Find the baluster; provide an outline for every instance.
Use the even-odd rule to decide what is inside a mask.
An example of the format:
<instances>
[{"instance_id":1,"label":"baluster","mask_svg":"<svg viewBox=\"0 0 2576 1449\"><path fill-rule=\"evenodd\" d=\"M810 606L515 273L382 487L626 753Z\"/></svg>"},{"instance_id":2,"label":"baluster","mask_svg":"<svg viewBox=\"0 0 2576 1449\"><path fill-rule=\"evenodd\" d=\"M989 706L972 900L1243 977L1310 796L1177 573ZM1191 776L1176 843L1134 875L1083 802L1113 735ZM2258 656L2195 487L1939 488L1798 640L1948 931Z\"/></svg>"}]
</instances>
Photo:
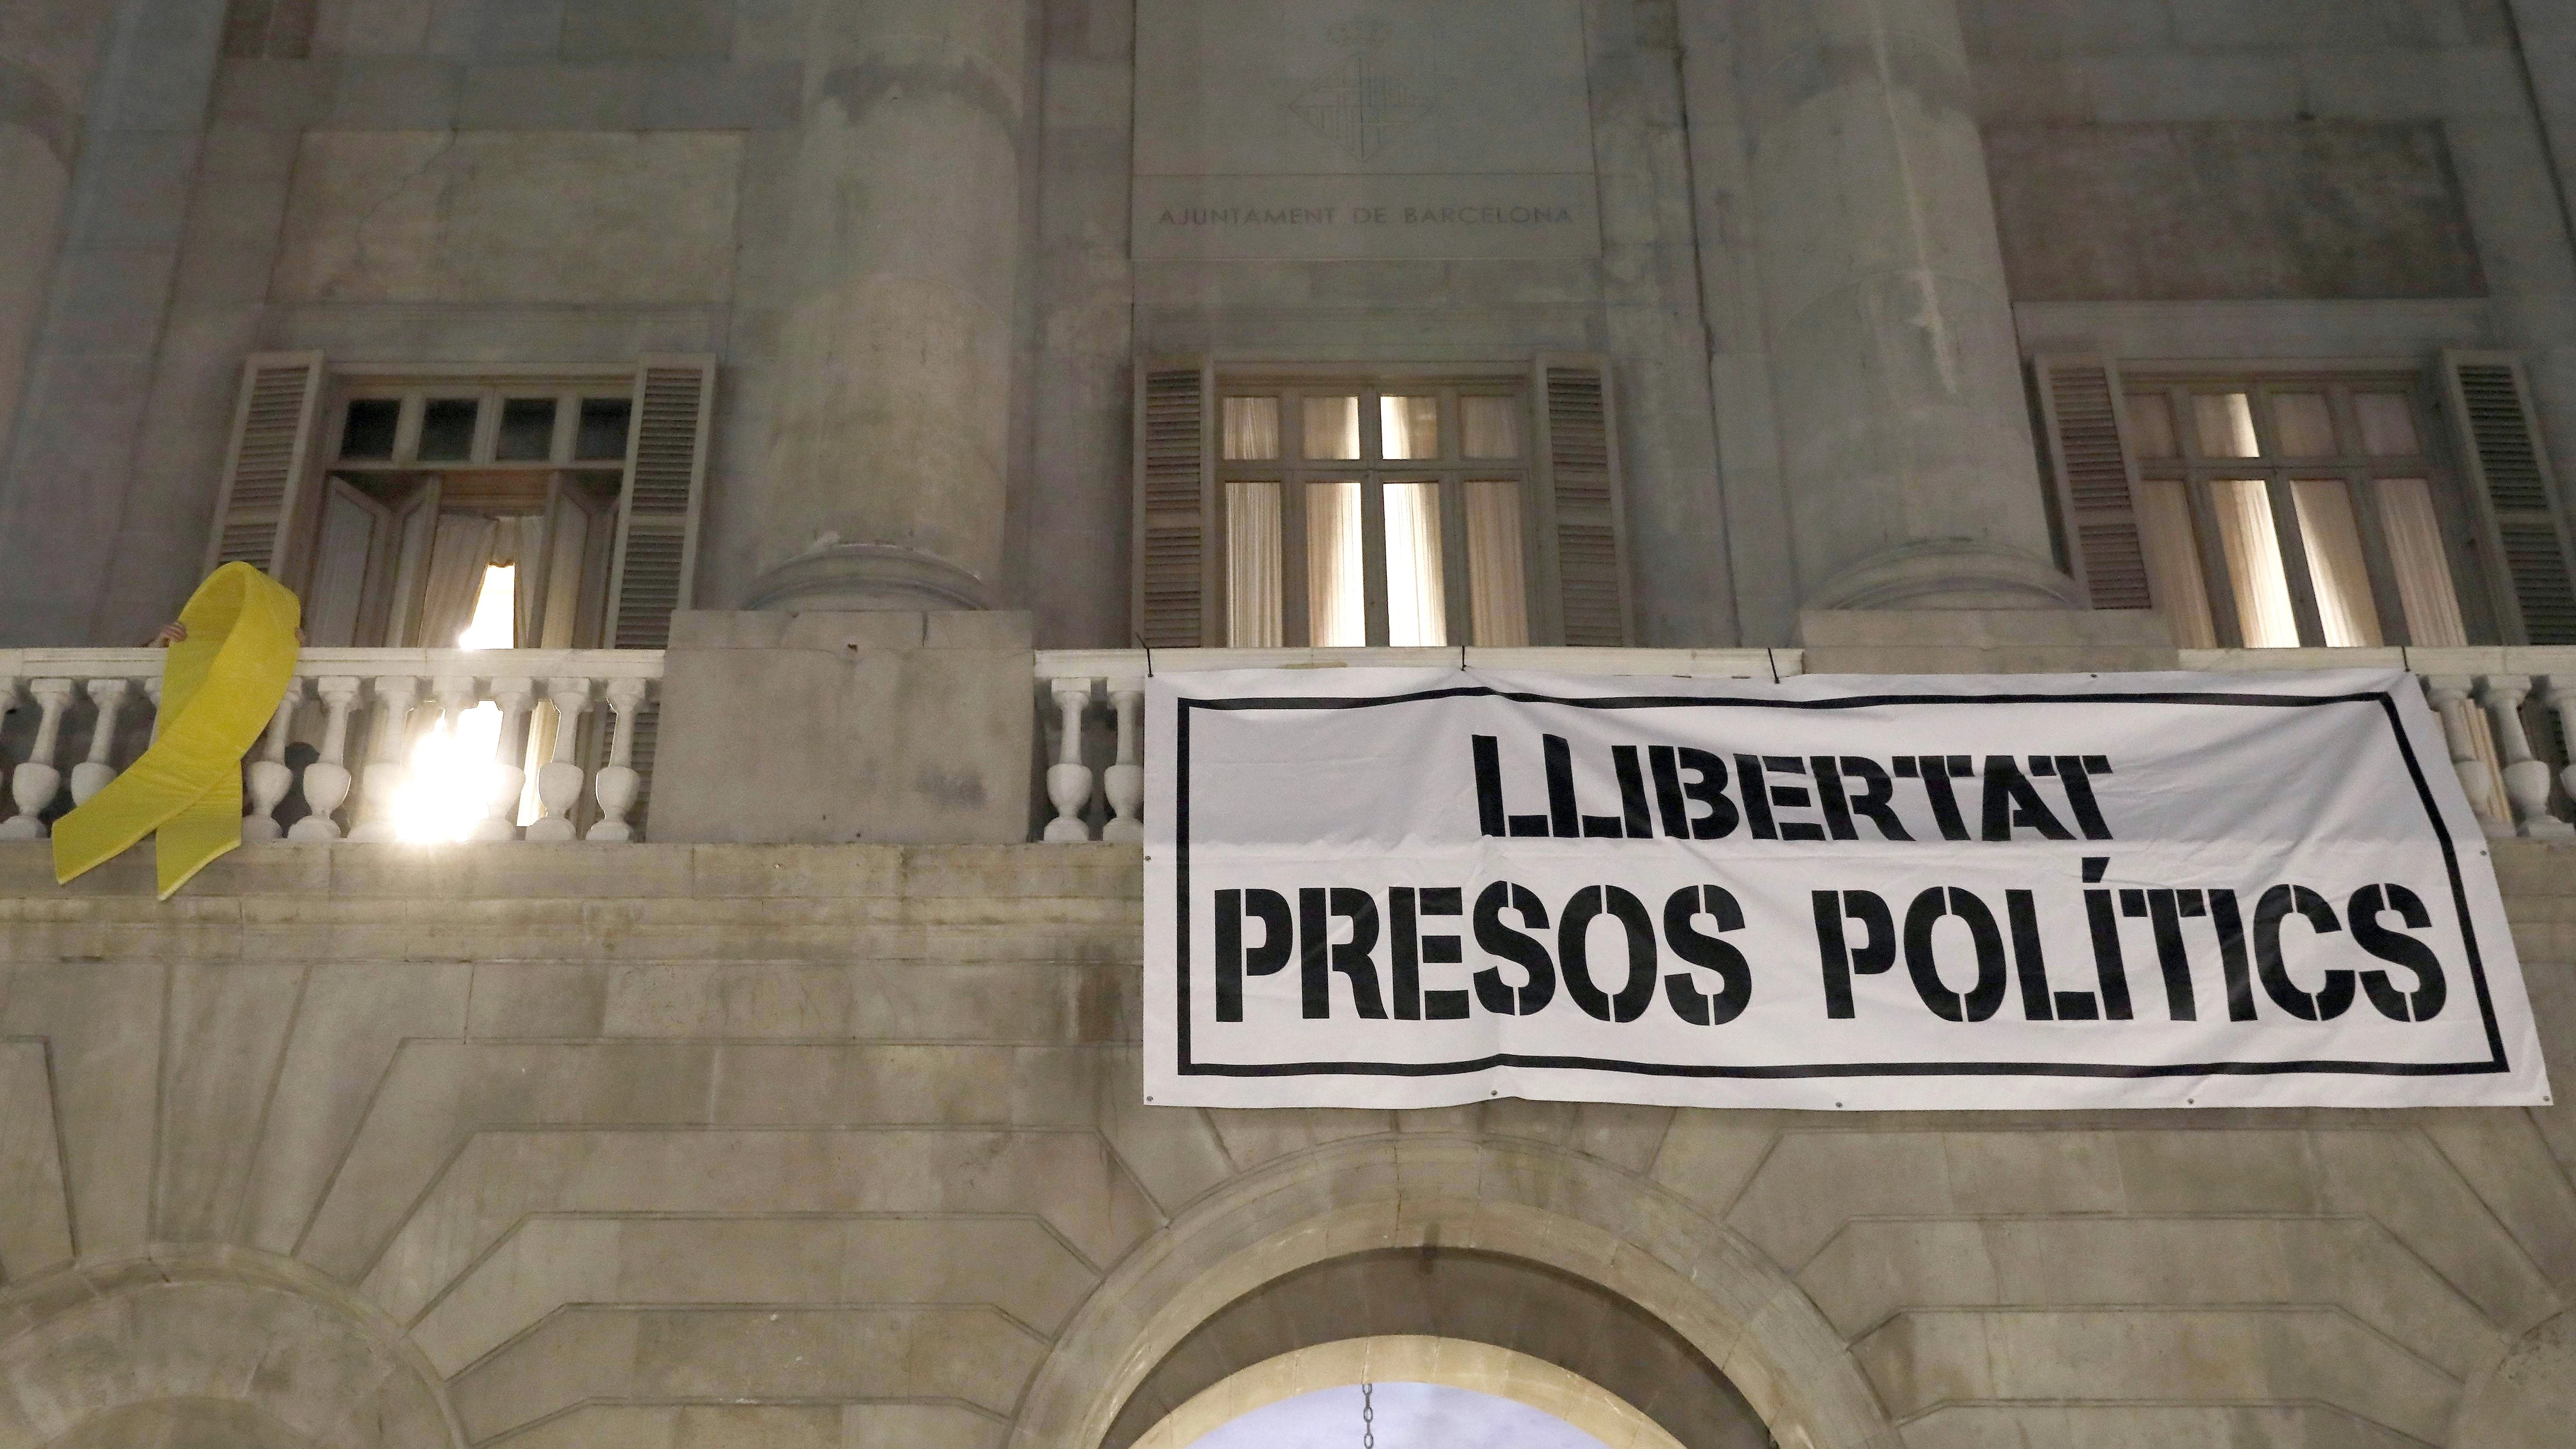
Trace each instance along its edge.
<instances>
[{"instance_id":1,"label":"baluster","mask_svg":"<svg viewBox=\"0 0 2576 1449\"><path fill-rule=\"evenodd\" d=\"M532 841L567 842L576 839L572 813L578 801L584 773L577 759L579 721L590 705L590 681L585 678L553 678L548 681L549 697L556 713L555 734L550 759L538 770L538 795L546 813L527 827L526 838Z\"/></svg>"},{"instance_id":2,"label":"baluster","mask_svg":"<svg viewBox=\"0 0 2576 1449\"><path fill-rule=\"evenodd\" d=\"M2549 767L2533 755L2521 709L2530 692L2531 680L2524 675L2488 675L2480 681L2480 699L2489 712L2493 733L2502 762L2501 777L2519 832L2526 836L2564 837L2576 834L2576 828L2555 819L2547 810L2552 780Z\"/></svg>"},{"instance_id":3,"label":"baluster","mask_svg":"<svg viewBox=\"0 0 2576 1449\"><path fill-rule=\"evenodd\" d=\"M2468 710L2468 697L2475 681L2469 676L2435 676L2424 679L2429 701L2440 716L2451 763L2471 807L2488 835L2510 835L2513 828L2494 792L2492 773L2476 751Z\"/></svg>"},{"instance_id":4,"label":"baluster","mask_svg":"<svg viewBox=\"0 0 2576 1449\"><path fill-rule=\"evenodd\" d=\"M637 712L647 692L646 681L634 677L609 680L604 693L614 716L609 762L598 771L594 784L594 796L602 810L602 818L592 826L585 838L592 841L624 842L634 839L633 829L624 817L640 794L640 776L632 767L632 746Z\"/></svg>"},{"instance_id":5,"label":"baluster","mask_svg":"<svg viewBox=\"0 0 2576 1449\"><path fill-rule=\"evenodd\" d=\"M534 694L533 680L525 677L493 679L491 693L503 717L495 749L495 771L487 816L472 827L467 839L482 842L510 841L518 837L515 817L525 782L525 742L520 739L520 728L532 706Z\"/></svg>"},{"instance_id":6,"label":"baluster","mask_svg":"<svg viewBox=\"0 0 2576 1449\"><path fill-rule=\"evenodd\" d=\"M1093 792L1093 775L1082 761L1082 716L1092 696L1092 678L1055 678L1049 688L1061 716L1061 737L1057 761L1046 772L1047 794L1058 814L1043 827L1042 840L1048 843L1088 842L1092 838L1088 824L1080 817Z\"/></svg>"},{"instance_id":7,"label":"baluster","mask_svg":"<svg viewBox=\"0 0 2576 1449\"><path fill-rule=\"evenodd\" d=\"M157 743L163 721L160 713L163 685L163 677L156 672L143 680L143 690L153 714L153 719L149 739L153 743Z\"/></svg>"},{"instance_id":8,"label":"baluster","mask_svg":"<svg viewBox=\"0 0 2576 1449\"><path fill-rule=\"evenodd\" d=\"M14 707L18 699L19 678L15 675L0 673L0 724L5 724L7 715ZM6 758L0 756L0 787L7 787L15 785ZM8 833L8 822L0 822L0 839L12 838Z\"/></svg>"},{"instance_id":9,"label":"baluster","mask_svg":"<svg viewBox=\"0 0 2576 1449\"><path fill-rule=\"evenodd\" d=\"M240 828L244 842L272 842L284 837L284 828L275 821L274 812L293 784L293 773L283 759L296 712L301 703L303 680L291 678L284 696L272 720L258 758L245 768L251 807Z\"/></svg>"},{"instance_id":10,"label":"baluster","mask_svg":"<svg viewBox=\"0 0 2576 1449\"><path fill-rule=\"evenodd\" d=\"M1140 760L1141 711L1143 696L1142 679L1112 680L1108 685L1116 717L1116 762L1104 772L1105 793L1116 815L1103 826L1102 840L1133 843L1144 839L1141 811L1144 789L1144 772Z\"/></svg>"},{"instance_id":11,"label":"baluster","mask_svg":"<svg viewBox=\"0 0 2576 1449\"><path fill-rule=\"evenodd\" d=\"M62 772L53 764L62 716L74 694L74 684L69 678L32 680L29 691L40 707L38 729L27 760L18 766L11 779L12 796L19 813L0 823L0 839L38 839L49 833L40 815L54 802L62 781Z\"/></svg>"},{"instance_id":12,"label":"baluster","mask_svg":"<svg viewBox=\"0 0 2576 1449\"><path fill-rule=\"evenodd\" d=\"M113 763L117 719L132 691L133 680L122 678L90 679L85 688L96 709L88 756L71 771L71 792L75 805L85 804L116 777L117 770Z\"/></svg>"},{"instance_id":13,"label":"baluster","mask_svg":"<svg viewBox=\"0 0 2576 1449\"><path fill-rule=\"evenodd\" d=\"M288 829L288 836L294 840L339 840L342 831L331 815L347 800L353 779L345 764L349 718L360 688L357 678L334 676L315 680L316 692L325 707L325 731L318 758L304 773L304 795L311 812Z\"/></svg>"},{"instance_id":14,"label":"baluster","mask_svg":"<svg viewBox=\"0 0 2576 1449\"><path fill-rule=\"evenodd\" d=\"M416 705L420 680L404 675L376 678L373 691L378 707L370 759L364 770L363 820L348 835L353 842L386 843L400 839L396 813L412 772L404 756L410 717Z\"/></svg>"},{"instance_id":15,"label":"baluster","mask_svg":"<svg viewBox=\"0 0 2576 1449\"><path fill-rule=\"evenodd\" d=\"M433 693L439 705L441 723L432 727L444 730L444 751L432 758L443 758L442 768L451 773L449 778L430 782L432 788L444 794L461 793L469 796L480 782L470 762L464 758L461 748L465 718L480 702L481 696L473 676L441 676L433 682Z\"/></svg>"},{"instance_id":16,"label":"baluster","mask_svg":"<svg viewBox=\"0 0 2576 1449\"><path fill-rule=\"evenodd\" d=\"M2540 698L2556 718L2558 739L2567 747L2567 759L2558 776L2562 790L2576 801L2576 677L2540 676Z\"/></svg>"}]
</instances>

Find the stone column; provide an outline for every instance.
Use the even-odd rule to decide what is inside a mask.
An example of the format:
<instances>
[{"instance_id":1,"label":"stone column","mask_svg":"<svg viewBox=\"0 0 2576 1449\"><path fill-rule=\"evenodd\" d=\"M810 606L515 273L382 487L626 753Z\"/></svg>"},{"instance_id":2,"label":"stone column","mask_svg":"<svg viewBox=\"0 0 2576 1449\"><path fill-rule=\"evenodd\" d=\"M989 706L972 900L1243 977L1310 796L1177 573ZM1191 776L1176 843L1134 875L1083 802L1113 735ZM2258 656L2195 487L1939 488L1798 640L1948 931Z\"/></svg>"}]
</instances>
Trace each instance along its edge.
<instances>
[{"instance_id":1,"label":"stone column","mask_svg":"<svg viewBox=\"0 0 2576 1449\"><path fill-rule=\"evenodd\" d=\"M764 609L952 609L990 606L1002 557L1017 302L1021 269L1032 0L813 0L807 35L804 120L791 177L790 263L794 286L780 323L772 432L754 517L758 569L746 603Z\"/></svg>"},{"instance_id":2,"label":"stone column","mask_svg":"<svg viewBox=\"0 0 2576 1449\"><path fill-rule=\"evenodd\" d=\"M2073 584L2055 567L1960 28L1949 0L1738 0L1739 70L1768 346L1802 602L1809 609L2055 608L2073 604Z\"/></svg>"}]
</instances>

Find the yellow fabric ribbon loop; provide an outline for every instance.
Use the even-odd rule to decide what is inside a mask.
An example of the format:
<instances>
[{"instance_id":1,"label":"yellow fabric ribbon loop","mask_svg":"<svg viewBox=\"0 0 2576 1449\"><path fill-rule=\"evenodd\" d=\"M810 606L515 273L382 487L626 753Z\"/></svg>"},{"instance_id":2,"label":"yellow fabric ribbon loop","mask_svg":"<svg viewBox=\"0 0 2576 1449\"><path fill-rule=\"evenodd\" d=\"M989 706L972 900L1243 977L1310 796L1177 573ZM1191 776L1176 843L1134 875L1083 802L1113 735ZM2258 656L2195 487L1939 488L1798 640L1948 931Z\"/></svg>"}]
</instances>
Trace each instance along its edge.
<instances>
[{"instance_id":1,"label":"yellow fabric ribbon loop","mask_svg":"<svg viewBox=\"0 0 2576 1449\"><path fill-rule=\"evenodd\" d=\"M246 563L223 564L200 585L179 616L188 637L167 650L156 740L138 760L91 799L56 821L52 836L57 882L67 882L154 833L159 898L166 899L203 867L241 843L242 757L265 731L284 699L297 658L300 603L294 594Z\"/></svg>"}]
</instances>

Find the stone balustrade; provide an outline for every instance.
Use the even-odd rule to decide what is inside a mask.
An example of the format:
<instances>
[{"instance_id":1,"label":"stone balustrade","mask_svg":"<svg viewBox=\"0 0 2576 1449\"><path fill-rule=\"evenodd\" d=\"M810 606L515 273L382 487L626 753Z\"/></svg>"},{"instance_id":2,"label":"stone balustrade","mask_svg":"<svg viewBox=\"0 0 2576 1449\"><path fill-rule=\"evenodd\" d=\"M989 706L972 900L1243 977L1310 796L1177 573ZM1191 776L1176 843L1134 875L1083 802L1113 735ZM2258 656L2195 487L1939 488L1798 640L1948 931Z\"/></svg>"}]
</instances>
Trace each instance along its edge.
<instances>
[{"instance_id":1,"label":"stone balustrade","mask_svg":"<svg viewBox=\"0 0 2576 1449\"><path fill-rule=\"evenodd\" d=\"M471 791L482 812L458 832L468 841L622 841L640 838L634 816L646 784L638 736L663 668L659 651L461 651L307 649L276 720L245 760L245 839L389 841L412 837L399 805L413 785L420 738L488 703L500 718L490 766L420 783L456 810L457 790ZM2576 734L2576 648L2182 651L2183 668L2220 671L2399 666L2417 674L2439 720L2452 767L2490 836L2576 837L2576 768L2566 741ZM92 797L144 750L156 725L162 657L157 650L0 650L0 771L0 840L44 837L51 818ZM1140 841L1143 831L1143 690L1150 663L1144 650L1037 651L1032 672L1047 765L1042 780L1045 842ZM1778 679L1805 672L1801 649L1445 649L1155 650L1153 672L1269 667L1456 666L1582 674ZM299 795L306 813L282 823L280 805Z\"/></svg>"},{"instance_id":2,"label":"stone balustrade","mask_svg":"<svg viewBox=\"0 0 2576 1449\"><path fill-rule=\"evenodd\" d=\"M663 667L660 651L331 649L306 649L273 723L245 760L245 841L299 840L381 842L420 837L403 802L426 797L466 841L626 841L638 838L631 817L646 783L636 761L637 731ZM154 649L0 649L0 704L11 712L0 732L0 765L7 773L0 839L41 839L55 816L95 795L146 749L157 726L163 655ZM449 741L467 738L460 722L487 703L499 714L489 767L448 751L442 763L422 765L419 742L445 728ZM285 825L278 810L299 788L304 812Z\"/></svg>"},{"instance_id":3,"label":"stone balustrade","mask_svg":"<svg viewBox=\"0 0 2576 1449\"><path fill-rule=\"evenodd\" d=\"M2440 723L2452 766L2488 836L2576 837L2576 768L2566 741L2576 737L2576 647L2473 647L2455 648L2185 650L2178 656L2184 669L2228 672L2323 668L2404 668L2418 675ZM1038 704L1049 760L1043 791L1053 813L1040 832L1043 841L1138 840L1142 835L1142 696L1149 658L1144 650L1039 651L1034 662ZM1805 651L1797 649L1467 649L1176 650L1152 652L1153 673L1264 667L1448 666L1596 674L1778 680L1805 672Z\"/></svg>"}]
</instances>

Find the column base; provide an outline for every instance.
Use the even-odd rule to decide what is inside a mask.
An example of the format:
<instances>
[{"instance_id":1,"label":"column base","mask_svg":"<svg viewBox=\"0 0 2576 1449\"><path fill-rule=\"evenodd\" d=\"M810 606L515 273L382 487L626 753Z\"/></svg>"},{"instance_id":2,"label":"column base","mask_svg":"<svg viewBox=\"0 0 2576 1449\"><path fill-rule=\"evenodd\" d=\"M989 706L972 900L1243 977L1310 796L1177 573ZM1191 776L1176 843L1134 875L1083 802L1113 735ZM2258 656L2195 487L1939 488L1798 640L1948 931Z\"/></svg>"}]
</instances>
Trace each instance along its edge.
<instances>
[{"instance_id":1,"label":"column base","mask_svg":"<svg viewBox=\"0 0 2576 1449\"><path fill-rule=\"evenodd\" d=\"M742 607L748 610L800 612L949 611L994 609L998 604L985 582L974 574L926 552L889 544L835 544L809 551L768 570L753 582Z\"/></svg>"},{"instance_id":2,"label":"column base","mask_svg":"<svg viewBox=\"0 0 2576 1449\"><path fill-rule=\"evenodd\" d=\"M2085 607L2073 580L2043 560L1977 540L1957 539L1911 543L1869 558L1828 580L1804 601L1805 608L1829 610L2059 610Z\"/></svg>"}]
</instances>

